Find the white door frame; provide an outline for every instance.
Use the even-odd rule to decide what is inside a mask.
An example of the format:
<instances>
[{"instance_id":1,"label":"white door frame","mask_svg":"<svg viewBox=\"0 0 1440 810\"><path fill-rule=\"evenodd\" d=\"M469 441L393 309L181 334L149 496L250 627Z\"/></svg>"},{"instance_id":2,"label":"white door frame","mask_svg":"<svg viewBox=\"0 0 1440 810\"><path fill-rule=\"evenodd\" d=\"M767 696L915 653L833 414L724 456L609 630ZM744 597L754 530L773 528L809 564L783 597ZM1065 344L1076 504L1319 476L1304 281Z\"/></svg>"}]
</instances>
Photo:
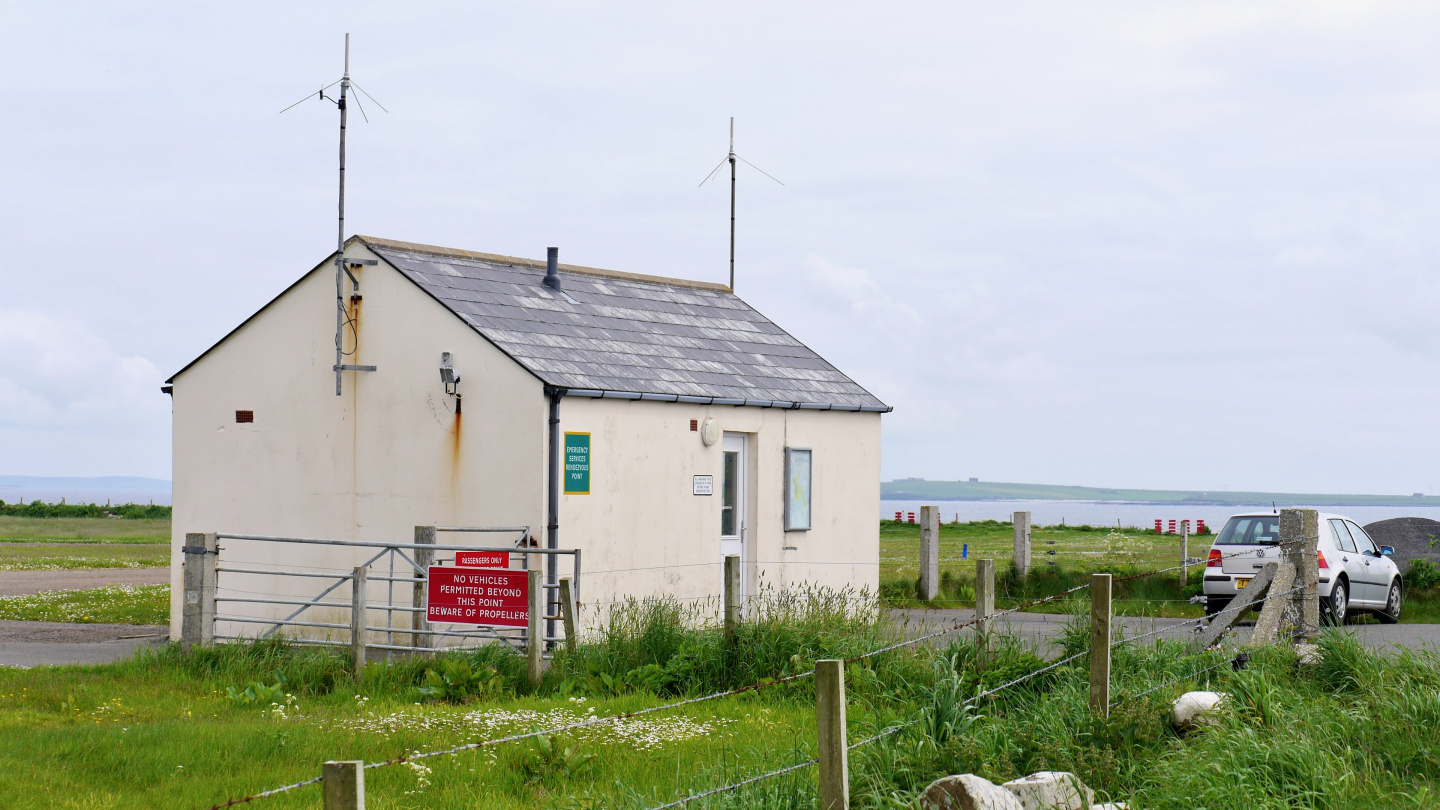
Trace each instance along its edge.
<instances>
[{"instance_id":1,"label":"white door frame","mask_svg":"<svg viewBox=\"0 0 1440 810\"><path fill-rule=\"evenodd\" d=\"M740 589L741 605L745 604L749 591L748 573L752 555L748 522L748 442L746 434L726 432L723 436L722 448L721 493L721 557L735 555L740 557L741 580ZM736 455L733 467L727 462L731 453ZM725 515L728 505L730 513L729 521ZM732 531L726 535L727 527ZM733 473L734 481L729 480Z\"/></svg>"}]
</instances>

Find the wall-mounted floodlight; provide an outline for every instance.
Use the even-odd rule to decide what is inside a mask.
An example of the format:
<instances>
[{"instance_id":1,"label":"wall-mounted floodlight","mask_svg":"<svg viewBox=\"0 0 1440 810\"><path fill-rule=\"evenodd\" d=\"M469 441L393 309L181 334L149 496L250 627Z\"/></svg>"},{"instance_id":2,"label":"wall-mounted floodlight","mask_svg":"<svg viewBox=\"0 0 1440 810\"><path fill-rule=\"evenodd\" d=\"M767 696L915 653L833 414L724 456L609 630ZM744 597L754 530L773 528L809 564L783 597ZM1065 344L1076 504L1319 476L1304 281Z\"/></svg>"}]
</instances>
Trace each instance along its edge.
<instances>
[{"instance_id":1,"label":"wall-mounted floodlight","mask_svg":"<svg viewBox=\"0 0 1440 810\"><path fill-rule=\"evenodd\" d=\"M439 372L447 394L452 395L458 395L458 389L461 379L459 374L455 373L452 364L452 356L450 352L443 352Z\"/></svg>"}]
</instances>

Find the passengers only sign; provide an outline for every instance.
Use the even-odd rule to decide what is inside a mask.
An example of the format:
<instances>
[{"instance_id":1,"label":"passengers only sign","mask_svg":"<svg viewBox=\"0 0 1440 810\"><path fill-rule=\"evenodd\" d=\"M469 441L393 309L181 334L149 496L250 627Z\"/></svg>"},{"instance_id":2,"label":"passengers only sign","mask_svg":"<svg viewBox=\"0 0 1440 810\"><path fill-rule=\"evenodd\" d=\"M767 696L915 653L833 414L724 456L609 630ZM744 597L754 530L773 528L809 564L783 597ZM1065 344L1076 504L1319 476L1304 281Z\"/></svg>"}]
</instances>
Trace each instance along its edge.
<instances>
[{"instance_id":1,"label":"passengers only sign","mask_svg":"<svg viewBox=\"0 0 1440 810\"><path fill-rule=\"evenodd\" d=\"M529 615L528 570L490 569L432 566L429 570L429 586L427 590L427 619L432 622L455 623L512 627L527 627Z\"/></svg>"}]
</instances>

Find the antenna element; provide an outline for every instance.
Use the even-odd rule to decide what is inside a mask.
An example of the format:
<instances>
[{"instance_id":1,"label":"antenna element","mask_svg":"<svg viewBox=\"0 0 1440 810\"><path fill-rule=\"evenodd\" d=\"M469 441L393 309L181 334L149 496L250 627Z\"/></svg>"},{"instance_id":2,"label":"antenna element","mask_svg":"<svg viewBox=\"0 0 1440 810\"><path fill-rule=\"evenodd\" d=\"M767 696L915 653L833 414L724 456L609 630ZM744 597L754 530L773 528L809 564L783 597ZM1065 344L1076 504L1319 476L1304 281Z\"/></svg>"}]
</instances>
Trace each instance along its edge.
<instances>
[{"instance_id":1,"label":"antenna element","mask_svg":"<svg viewBox=\"0 0 1440 810\"><path fill-rule=\"evenodd\" d=\"M736 214L736 166L737 160L745 163L781 185L785 184L735 153L734 146L734 116L730 120L730 148L727 155L699 185L702 186L711 179L726 162L730 163L731 175L730 236L729 277L729 286L733 293L735 286L735 236Z\"/></svg>"},{"instance_id":2,"label":"antenna element","mask_svg":"<svg viewBox=\"0 0 1440 810\"><path fill-rule=\"evenodd\" d=\"M358 329L344 301L344 280L347 275L352 282L352 300L359 303L360 281L346 266L374 265L376 260L348 259L343 256L345 233L345 181L346 159L347 101L352 83L350 75L350 34L345 34L344 71L340 79L321 88L317 98L335 103L340 113L337 247L335 256L336 322L335 348L336 358L333 368L336 376L336 396L342 395L343 371L376 371L376 366L344 364L345 355L358 352ZM343 331L348 323L356 337L356 344L348 354L343 348ZM341 85L338 99L326 96L325 91L337 84ZM389 112L366 92L354 85L384 111ZM284 113L311 97L307 97L280 112ZM359 104L358 95L355 100Z\"/></svg>"}]
</instances>

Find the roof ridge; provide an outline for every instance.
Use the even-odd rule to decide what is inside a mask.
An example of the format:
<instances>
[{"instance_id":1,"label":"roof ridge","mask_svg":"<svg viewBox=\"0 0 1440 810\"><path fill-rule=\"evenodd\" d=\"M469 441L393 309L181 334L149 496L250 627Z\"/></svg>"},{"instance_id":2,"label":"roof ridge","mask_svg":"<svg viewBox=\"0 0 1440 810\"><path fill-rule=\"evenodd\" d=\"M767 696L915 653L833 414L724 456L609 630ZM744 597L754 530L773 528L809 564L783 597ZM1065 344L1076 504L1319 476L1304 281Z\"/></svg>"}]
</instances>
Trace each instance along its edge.
<instances>
[{"instance_id":1,"label":"roof ridge","mask_svg":"<svg viewBox=\"0 0 1440 810\"><path fill-rule=\"evenodd\" d=\"M423 244L356 234L356 238L371 246L440 256L483 261L544 270L548 267L546 261ZM722 292L733 292L727 285L716 283L618 271L560 263L558 269L565 272L651 284L711 290Z\"/></svg>"}]
</instances>

